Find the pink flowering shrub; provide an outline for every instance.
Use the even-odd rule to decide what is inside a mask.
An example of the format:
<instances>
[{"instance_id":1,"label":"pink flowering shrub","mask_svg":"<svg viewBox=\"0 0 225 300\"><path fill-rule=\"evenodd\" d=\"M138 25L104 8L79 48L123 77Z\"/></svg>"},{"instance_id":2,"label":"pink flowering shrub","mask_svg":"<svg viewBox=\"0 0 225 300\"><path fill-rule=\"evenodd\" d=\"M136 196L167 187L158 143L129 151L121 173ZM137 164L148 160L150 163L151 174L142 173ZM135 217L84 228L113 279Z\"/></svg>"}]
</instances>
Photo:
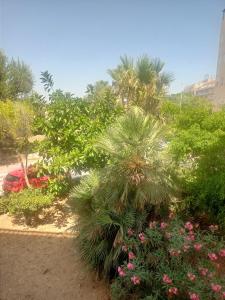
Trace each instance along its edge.
<instances>
[{"instance_id":1,"label":"pink flowering shrub","mask_svg":"<svg viewBox=\"0 0 225 300\"><path fill-rule=\"evenodd\" d=\"M189 221L185 223L171 216L166 222L151 221L146 229L139 232L132 231L132 235L128 234L132 229L129 230L124 242L121 246L127 259L117 268L117 277L113 282L111 287L112 293L112 299L120 300L133 299L158 300L162 299L219 300L225 299L225 277L224 273L225 267L225 245L217 234L218 228L215 224L206 230L200 230L198 224L194 224Z\"/></svg>"}]
</instances>

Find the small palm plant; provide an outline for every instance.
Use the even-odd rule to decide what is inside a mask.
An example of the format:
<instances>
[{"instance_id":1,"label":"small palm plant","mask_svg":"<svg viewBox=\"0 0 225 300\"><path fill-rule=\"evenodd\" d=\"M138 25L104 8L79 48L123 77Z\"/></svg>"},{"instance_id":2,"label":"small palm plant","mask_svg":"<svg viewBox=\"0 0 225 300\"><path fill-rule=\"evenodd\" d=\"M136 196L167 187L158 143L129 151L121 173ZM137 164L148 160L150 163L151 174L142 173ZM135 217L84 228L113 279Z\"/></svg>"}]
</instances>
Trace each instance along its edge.
<instances>
[{"instance_id":1,"label":"small palm plant","mask_svg":"<svg viewBox=\"0 0 225 300\"><path fill-rule=\"evenodd\" d=\"M127 112L127 114L118 119L115 125L109 129L99 141L97 145L98 149L105 152L110 158L108 163L105 168L97 171L93 171L88 177L82 180L81 184L74 189L72 193L73 204L80 217L80 231L81 247L83 256L98 272L108 276L112 271L124 257L121 251L121 245L124 235L130 227L136 230L141 230L146 222L150 213L155 213L162 207L168 206L172 189L172 180L169 171L169 160L163 145L162 130L162 125L149 116L146 116L140 108L134 107Z\"/></svg>"}]
</instances>

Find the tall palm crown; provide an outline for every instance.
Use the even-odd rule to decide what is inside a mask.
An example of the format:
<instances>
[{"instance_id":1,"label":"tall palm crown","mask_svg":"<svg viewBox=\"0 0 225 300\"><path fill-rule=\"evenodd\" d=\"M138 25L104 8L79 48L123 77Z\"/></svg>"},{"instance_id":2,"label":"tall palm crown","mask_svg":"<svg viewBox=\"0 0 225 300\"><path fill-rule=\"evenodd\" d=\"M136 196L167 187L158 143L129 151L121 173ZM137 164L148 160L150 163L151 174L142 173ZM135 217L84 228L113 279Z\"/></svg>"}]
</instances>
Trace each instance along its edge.
<instances>
[{"instance_id":1,"label":"tall palm crown","mask_svg":"<svg viewBox=\"0 0 225 300\"><path fill-rule=\"evenodd\" d=\"M161 96L165 95L167 89L172 80L173 76L169 73L163 72L164 64L160 59L152 59L147 56L148 55L144 55L136 60L136 64L132 58L128 58L127 56L121 57L121 63L114 69L108 71L111 76L113 80L113 85L116 93L122 102L125 98L126 100L127 98L128 104L140 106L147 111L154 112L158 105Z\"/></svg>"}]
</instances>

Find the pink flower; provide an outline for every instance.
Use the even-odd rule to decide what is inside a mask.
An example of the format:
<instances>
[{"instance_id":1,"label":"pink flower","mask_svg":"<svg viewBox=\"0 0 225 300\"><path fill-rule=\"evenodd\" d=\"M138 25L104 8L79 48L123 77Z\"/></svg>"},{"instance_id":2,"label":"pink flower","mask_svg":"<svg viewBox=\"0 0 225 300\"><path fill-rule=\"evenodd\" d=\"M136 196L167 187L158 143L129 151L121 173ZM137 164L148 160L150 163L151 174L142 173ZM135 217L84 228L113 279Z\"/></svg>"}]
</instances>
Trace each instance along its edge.
<instances>
[{"instance_id":1,"label":"pink flower","mask_svg":"<svg viewBox=\"0 0 225 300\"><path fill-rule=\"evenodd\" d=\"M144 233L141 233L138 235L141 242L142 243L144 243L145 239L145 237Z\"/></svg>"},{"instance_id":2,"label":"pink flower","mask_svg":"<svg viewBox=\"0 0 225 300\"><path fill-rule=\"evenodd\" d=\"M172 237L172 234L168 232L165 232L165 236L168 240L169 239Z\"/></svg>"},{"instance_id":3,"label":"pink flower","mask_svg":"<svg viewBox=\"0 0 225 300\"><path fill-rule=\"evenodd\" d=\"M225 292L222 292L223 299L225 299Z\"/></svg>"},{"instance_id":4,"label":"pink flower","mask_svg":"<svg viewBox=\"0 0 225 300\"><path fill-rule=\"evenodd\" d=\"M125 245L122 246L122 251L127 252L128 251L128 247Z\"/></svg>"},{"instance_id":5,"label":"pink flower","mask_svg":"<svg viewBox=\"0 0 225 300\"><path fill-rule=\"evenodd\" d=\"M163 222L161 222L160 227L161 229L165 229L168 225L167 223Z\"/></svg>"},{"instance_id":6,"label":"pink flower","mask_svg":"<svg viewBox=\"0 0 225 300\"><path fill-rule=\"evenodd\" d=\"M213 284L212 282L211 287L211 289L215 292L220 292L220 291L222 288L222 286L218 284Z\"/></svg>"},{"instance_id":7,"label":"pink flower","mask_svg":"<svg viewBox=\"0 0 225 300\"><path fill-rule=\"evenodd\" d=\"M216 232L214 231L218 230L219 226L218 228L218 225L210 225L209 228L212 232Z\"/></svg>"},{"instance_id":8,"label":"pink flower","mask_svg":"<svg viewBox=\"0 0 225 300\"><path fill-rule=\"evenodd\" d=\"M152 229L156 228L157 224L157 222L155 221L151 221L153 222L149 222L149 228Z\"/></svg>"},{"instance_id":9,"label":"pink flower","mask_svg":"<svg viewBox=\"0 0 225 300\"><path fill-rule=\"evenodd\" d=\"M179 250L175 250L173 249L169 251L170 255L173 256L178 257L180 255L181 251Z\"/></svg>"},{"instance_id":10,"label":"pink flower","mask_svg":"<svg viewBox=\"0 0 225 300\"><path fill-rule=\"evenodd\" d=\"M135 268L134 264L133 264L129 262L127 265L128 270L134 270Z\"/></svg>"},{"instance_id":11,"label":"pink flower","mask_svg":"<svg viewBox=\"0 0 225 300\"><path fill-rule=\"evenodd\" d=\"M188 273L187 276L188 277L190 281L194 281L196 277L193 273Z\"/></svg>"},{"instance_id":12,"label":"pink flower","mask_svg":"<svg viewBox=\"0 0 225 300\"><path fill-rule=\"evenodd\" d=\"M127 234L128 232L128 236L132 236L134 233L135 232L131 229L128 229Z\"/></svg>"},{"instance_id":13,"label":"pink flower","mask_svg":"<svg viewBox=\"0 0 225 300\"><path fill-rule=\"evenodd\" d=\"M167 274L164 274L163 277L163 282L167 284L172 284L172 280L170 278Z\"/></svg>"},{"instance_id":14,"label":"pink flower","mask_svg":"<svg viewBox=\"0 0 225 300\"><path fill-rule=\"evenodd\" d=\"M186 222L184 227L188 230L190 231L193 230L193 226L191 222Z\"/></svg>"},{"instance_id":15,"label":"pink flower","mask_svg":"<svg viewBox=\"0 0 225 300\"><path fill-rule=\"evenodd\" d=\"M198 294L194 293L189 293L190 299L191 300L200 300L200 298Z\"/></svg>"},{"instance_id":16,"label":"pink flower","mask_svg":"<svg viewBox=\"0 0 225 300\"><path fill-rule=\"evenodd\" d=\"M214 253L209 253L208 256L211 261L214 261L218 259L217 255Z\"/></svg>"},{"instance_id":17,"label":"pink flower","mask_svg":"<svg viewBox=\"0 0 225 300\"><path fill-rule=\"evenodd\" d=\"M175 287L173 287L169 289L168 292L170 295L177 295L178 293L178 289Z\"/></svg>"},{"instance_id":18,"label":"pink flower","mask_svg":"<svg viewBox=\"0 0 225 300\"><path fill-rule=\"evenodd\" d=\"M189 235L186 239L189 241L194 241L195 240L195 236L193 235Z\"/></svg>"},{"instance_id":19,"label":"pink flower","mask_svg":"<svg viewBox=\"0 0 225 300\"><path fill-rule=\"evenodd\" d=\"M221 257L225 257L225 249L221 249L219 252L219 254Z\"/></svg>"},{"instance_id":20,"label":"pink flower","mask_svg":"<svg viewBox=\"0 0 225 300\"><path fill-rule=\"evenodd\" d=\"M135 258L135 256L133 252L129 252L128 255L129 259L131 260Z\"/></svg>"},{"instance_id":21,"label":"pink flower","mask_svg":"<svg viewBox=\"0 0 225 300\"><path fill-rule=\"evenodd\" d=\"M124 270L120 267L118 267L118 273L120 277L124 277L126 274Z\"/></svg>"},{"instance_id":22,"label":"pink flower","mask_svg":"<svg viewBox=\"0 0 225 300\"><path fill-rule=\"evenodd\" d=\"M208 272L208 269L206 268L199 268L200 273L202 276L206 276Z\"/></svg>"},{"instance_id":23,"label":"pink flower","mask_svg":"<svg viewBox=\"0 0 225 300\"><path fill-rule=\"evenodd\" d=\"M184 252L187 252L190 248L190 246L186 244L184 244L183 249Z\"/></svg>"},{"instance_id":24,"label":"pink flower","mask_svg":"<svg viewBox=\"0 0 225 300\"><path fill-rule=\"evenodd\" d=\"M134 285L139 285L140 283L140 277L139 276L135 276L135 275L131 277L131 281L132 281Z\"/></svg>"},{"instance_id":25,"label":"pink flower","mask_svg":"<svg viewBox=\"0 0 225 300\"><path fill-rule=\"evenodd\" d=\"M198 243L196 243L195 245L194 243L194 248L196 251L200 251L202 248L202 244Z\"/></svg>"}]
</instances>

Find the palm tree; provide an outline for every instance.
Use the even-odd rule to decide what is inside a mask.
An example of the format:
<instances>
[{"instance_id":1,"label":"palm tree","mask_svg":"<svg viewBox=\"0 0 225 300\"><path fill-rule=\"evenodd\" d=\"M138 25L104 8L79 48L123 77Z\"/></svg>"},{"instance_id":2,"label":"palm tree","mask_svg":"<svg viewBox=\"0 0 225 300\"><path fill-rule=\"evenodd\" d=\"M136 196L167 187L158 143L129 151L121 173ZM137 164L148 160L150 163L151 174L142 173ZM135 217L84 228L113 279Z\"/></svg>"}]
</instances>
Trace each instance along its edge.
<instances>
[{"instance_id":1,"label":"palm tree","mask_svg":"<svg viewBox=\"0 0 225 300\"><path fill-rule=\"evenodd\" d=\"M81 247L84 258L96 269L101 273L108 275L110 271L118 265L118 261L123 258L121 251L121 244L128 229L131 227L139 231L145 223L150 212L154 213L162 207L168 206L172 189L172 180L168 169L169 163L169 159L164 147L162 147L162 128L161 124L145 114L140 108L136 107L129 109L127 114L119 118L115 125L107 131L98 142L97 147L109 156L109 162L107 166L97 172L92 172L90 176L84 179L79 186L75 188L72 194L74 206L80 217L80 229Z\"/></svg>"},{"instance_id":2,"label":"palm tree","mask_svg":"<svg viewBox=\"0 0 225 300\"><path fill-rule=\"evenodd\" d=\"M123 102L124 98L128 100L128 104L133 105L137 105L141 107L146 111L150 112L155 113L156 110L160 101L160 98L165 95L167 89L173 78L170 73L163 72L164 64L160 59L150 59L148 55L144 55L136 60L135 64L133 59L126 56L120 58L121 62L116 68L108 71L112 78L113 82L114 89L120 100Z\"/></svg>"}]
</instances>

